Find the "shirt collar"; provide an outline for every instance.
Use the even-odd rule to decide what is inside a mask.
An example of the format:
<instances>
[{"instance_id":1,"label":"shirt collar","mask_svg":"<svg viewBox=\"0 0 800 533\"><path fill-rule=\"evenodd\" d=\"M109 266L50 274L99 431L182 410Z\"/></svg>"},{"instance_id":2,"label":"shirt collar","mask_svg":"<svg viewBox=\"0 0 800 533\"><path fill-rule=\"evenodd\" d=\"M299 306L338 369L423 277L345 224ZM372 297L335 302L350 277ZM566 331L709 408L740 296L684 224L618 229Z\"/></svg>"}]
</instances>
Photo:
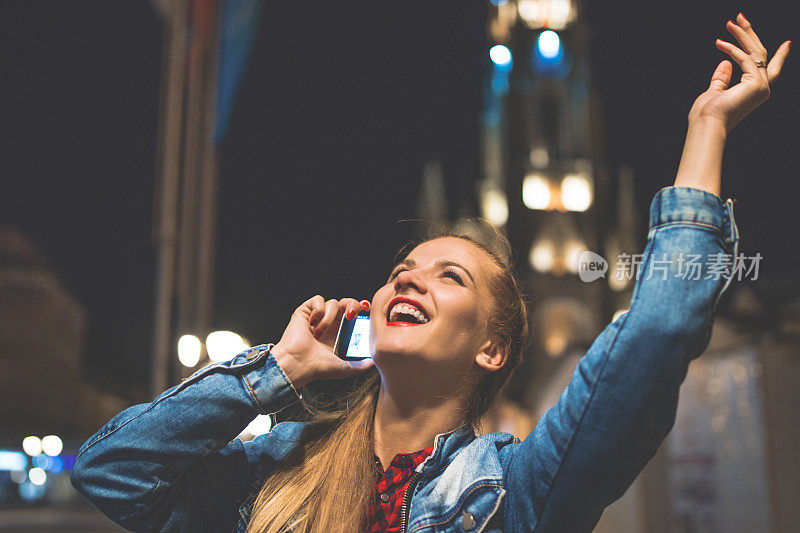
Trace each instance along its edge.
<instances>
[{"instance_id":1,"label":"shirt collar","mask_svg":"<svg viewBox=\"0 0 800 533\"><path fill-rule=\"evenodd\" d=\"M433 453L434 448L433 444L429 447L419 451L408 453L400 453L396 454L390 463L390 466L402 469L414 469ZM376 454L373 454L376 465L380 465L380 460Z\"/></svg>"},{"instance_id":2,"label":"shirt collar","mask_svg":"<svg viewBox=\"0 0 800 533\"><path fill-rule=\"evenodd\" d=\"M439 466L449 463L448 458L456 451L476 438L472 427L467 424L444 433L437 434L434 439L434 444L426 449L410 453L397 453L389 465L400 468L410 468L407 464L409 458L415 470L431 472L437 470ZM380 459L373 453L376 465L380 465Z\"/></svg>"}]
</instances>

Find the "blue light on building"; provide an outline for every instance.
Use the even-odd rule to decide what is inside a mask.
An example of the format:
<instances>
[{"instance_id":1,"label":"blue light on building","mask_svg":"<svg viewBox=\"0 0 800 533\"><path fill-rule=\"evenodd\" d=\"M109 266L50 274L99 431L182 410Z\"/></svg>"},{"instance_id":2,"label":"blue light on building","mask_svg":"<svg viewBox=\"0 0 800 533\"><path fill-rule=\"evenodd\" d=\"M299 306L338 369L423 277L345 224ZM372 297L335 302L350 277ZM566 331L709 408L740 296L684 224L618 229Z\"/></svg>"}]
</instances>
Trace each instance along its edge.
<instances>
[{"instance_id":1,"label":"blue light on building","mask_svg":"<svg viewBox=\"0 0 800 533\"><path fill-rule=\"evenodd\" d=\"M553 78L562 79L566 77L570 69L570 64L560 37L557 32L550 30L546 30L540 33L533 46L533 52L531 55L531 61L534 71L545 76Z\"/></svg>"},{"instance_id":2,"label":"blue light on building","mask_svg":"<svg viewBox=\"0 0 800 533\"><path fill-rule=\"evenodd\" d=\"M489 52L490 58L496 68L506 70L506 71L510 70L513 65L513 61L511 52L508 47L501 45L494 45Z\"/></svg>"}]
</instances>

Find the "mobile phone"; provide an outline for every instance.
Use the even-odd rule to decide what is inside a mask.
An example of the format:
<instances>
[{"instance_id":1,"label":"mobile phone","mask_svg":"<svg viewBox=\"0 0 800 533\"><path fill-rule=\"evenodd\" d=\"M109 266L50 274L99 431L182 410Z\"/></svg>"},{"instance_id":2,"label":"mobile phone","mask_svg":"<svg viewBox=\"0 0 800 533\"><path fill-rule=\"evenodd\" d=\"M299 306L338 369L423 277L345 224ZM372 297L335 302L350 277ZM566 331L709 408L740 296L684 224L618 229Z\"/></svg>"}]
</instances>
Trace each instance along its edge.
<instances>
[{"instance_id":1,"label":"mobile phone","mask_svg":"<svg viewBox=\"0 0 800 533\"><path fill-rule=\"evenodd\" d=\"M370 326L369 311L361 311L354 320L342 319L334 349L334 353L341 358L345 360L361 360L371 357L369 342Z\"/></svg>"}]
</instances>

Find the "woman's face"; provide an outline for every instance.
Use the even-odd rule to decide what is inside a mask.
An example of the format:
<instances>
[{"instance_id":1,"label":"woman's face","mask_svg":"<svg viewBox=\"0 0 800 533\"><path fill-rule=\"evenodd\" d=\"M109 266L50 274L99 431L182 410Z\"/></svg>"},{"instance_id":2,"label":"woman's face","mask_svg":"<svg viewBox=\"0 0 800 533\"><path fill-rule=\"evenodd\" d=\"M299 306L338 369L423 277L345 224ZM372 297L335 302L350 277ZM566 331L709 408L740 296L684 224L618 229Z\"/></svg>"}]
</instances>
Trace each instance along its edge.
<instances>
[{"instance_id":1,"label":"woman's face","mask_svg":"<svg viewBox=\"0 0 800 533\"><path fill-rule=\"evenodd\" d=\"M488 315L491 299L488 280L496 266L484 252L466 240L450 237L445 237L424 242L413 249L404 261L395 266L386 284L377 291L371 303L371 328L370 343L375 363L383 371L396 363L407 366L414 358L443 364L450 368L468 369L489 338L487 331Z\"/></svg>"}]
</instances>

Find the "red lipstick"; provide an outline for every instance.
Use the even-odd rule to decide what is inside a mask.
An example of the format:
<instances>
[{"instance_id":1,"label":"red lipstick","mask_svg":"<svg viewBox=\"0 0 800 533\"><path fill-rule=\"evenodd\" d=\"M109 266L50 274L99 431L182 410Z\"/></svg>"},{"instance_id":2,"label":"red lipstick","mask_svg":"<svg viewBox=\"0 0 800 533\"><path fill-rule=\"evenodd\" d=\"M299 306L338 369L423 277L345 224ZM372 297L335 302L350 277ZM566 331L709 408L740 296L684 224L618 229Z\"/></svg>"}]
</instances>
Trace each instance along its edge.
<instances>
[{"instance_id":1,"label":"red lipstick","mask_svg":"<svg viewBox=\"0 0 800 533\"><path fill-rule=\"evenodd\" d=\"M387 326L396 326L403 327L424 325L415 322L397 321L389 321L389 312L397 303L407 303L416 307L428 317L428 314L420 302L406 297L396 297L391 300L387 309Z\"/></svg>"}]
</instances>

